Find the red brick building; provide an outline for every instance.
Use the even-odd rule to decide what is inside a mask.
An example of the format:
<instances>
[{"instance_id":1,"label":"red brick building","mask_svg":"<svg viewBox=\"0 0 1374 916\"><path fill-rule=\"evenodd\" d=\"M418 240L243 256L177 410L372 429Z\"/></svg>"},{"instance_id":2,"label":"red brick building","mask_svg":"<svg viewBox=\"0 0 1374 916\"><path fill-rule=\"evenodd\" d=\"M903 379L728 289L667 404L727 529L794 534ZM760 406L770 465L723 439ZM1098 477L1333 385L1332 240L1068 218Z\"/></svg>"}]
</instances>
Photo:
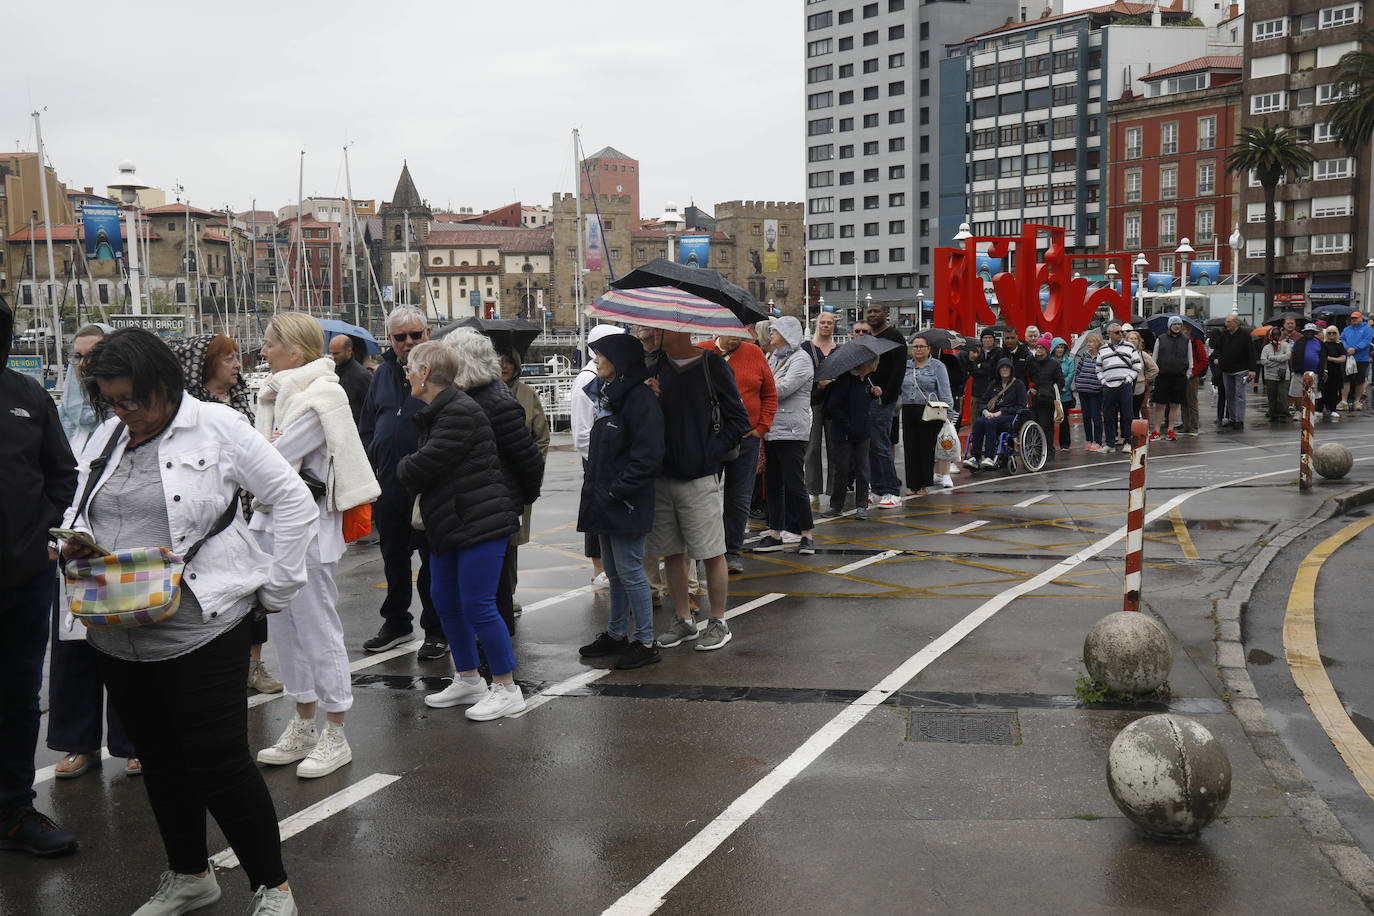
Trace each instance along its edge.
<instances>
[{"instance_id":1,"label":"red brick building","mask_svg":"<svg viewBox=\"0 0 1374 916\"><path fill-rule=\"evenodd\" d=\"M295 294L295 308L330 310L338 308L343 301L342 290L341 242L338 225L307 218L300 222L300 231L304 238L302 271L304 278L297 277L297 221L293 219L281 221L279 232L287 237L287 244L277 249L284 260L284 275Z\"/></svg>"},{"instance_id":2,"label":"red brick building","mask_svg":"<svg viewBox=\"0 0 1374 916\"><path fill-rule=\"evenodd\" d=\"M1238 56L1208 56L1187 61L1140 78L1148 88L1143 98L1129 93L1108 107L1109 177L1107 191L1108 214L1107 251L1144 253L1151 271L1178 273L1175 251L1186 237L1195 250L1194 260L1212 259L1215 250L1224 277L1233 272L1228 241L1235 220L1236 188L1225 166L1240 122L1242 59Z\"/></svg>"},{"instance_id":3,"label":"red brick building","mask_svg":"<svg viewBox=\"0 0 1374 916\"><path fill-rule=\"evenodd\" d=\"M629 196L631 200L631 213L636 221L641 215L639 192L639 165L638 161L611 147L606 147L586 158L584 170L580 178L580 194L587 195Z\"/></svg>"}]
</instances>

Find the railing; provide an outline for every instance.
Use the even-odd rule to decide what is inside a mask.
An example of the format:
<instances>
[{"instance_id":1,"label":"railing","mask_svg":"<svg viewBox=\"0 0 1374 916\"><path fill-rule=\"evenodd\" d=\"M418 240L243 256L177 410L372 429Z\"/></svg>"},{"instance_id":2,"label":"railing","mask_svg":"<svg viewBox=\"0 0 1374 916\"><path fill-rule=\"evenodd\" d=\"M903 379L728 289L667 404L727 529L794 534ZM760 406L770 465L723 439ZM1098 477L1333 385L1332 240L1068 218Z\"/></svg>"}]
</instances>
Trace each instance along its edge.
<instances>
[{"instance_id":1,"label":"railing","mask_svg":"<svg viewBox=\"0 0 1374 916\"><path fill-rule=\"evenodd\" d=\"M571 400L573 393L573 385L576 375L535 376L525 376L521 379L537 393L551 428L556 431L568 429L570 425Z\"/></svg>"}]
</instances>

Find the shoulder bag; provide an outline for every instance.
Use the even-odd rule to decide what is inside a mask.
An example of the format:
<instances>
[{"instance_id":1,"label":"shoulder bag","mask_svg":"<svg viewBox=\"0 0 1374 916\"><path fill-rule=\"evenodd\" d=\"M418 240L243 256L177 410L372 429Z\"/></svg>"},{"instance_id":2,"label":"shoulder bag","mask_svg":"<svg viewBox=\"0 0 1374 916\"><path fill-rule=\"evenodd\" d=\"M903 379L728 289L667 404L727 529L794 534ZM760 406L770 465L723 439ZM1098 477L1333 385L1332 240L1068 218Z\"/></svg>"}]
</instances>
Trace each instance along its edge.
<instances>
[{"instance_id":1,"label":"shoulder bag","mask_svg":"<svg viewBox=\"0 0 1374 916\"><path fill-rule=\"evenodd\" d=\"M710 354L703 356L702 365L711 406L711 420L713 436L719 436L722 426L721 411L711 375ZM723 463L727 463L739 457L741 447L739 443L735 443L733 447L720 456Z\"/></svg>"},{"instance_id":2,"label":"shoulder bag","mask_svg":"<svg viewBox=\"0 0 1374 916\"><path fill-rule=\"evenodd\" d=\"M937 421L948 422L948 413L949 403L930 398L916 380L915 367L913 367L913 383L917 390L921 393L924 400L924 407L921 418L925 421Z\"/></svg>"},{"instance_id":3,"label":"shoulder bag","mask_svg":"<svg viewBox=\"0 0 1374 916\"><path fill-rule=\"evenodd\" d=\"M238 509L238 491L216 521L210 531L191 546L182 557L161 546L123 550L104 556L70 560L63 567L70 613L88 627L117 628L134 627L161 622L173 616L179 608L182 573L208 539L229 528ZM100 456L91 462L86 486L73 517L74 521L84 514L95 485L102 475L125 427L118 424Z\"/></svg>"}]
</instances>

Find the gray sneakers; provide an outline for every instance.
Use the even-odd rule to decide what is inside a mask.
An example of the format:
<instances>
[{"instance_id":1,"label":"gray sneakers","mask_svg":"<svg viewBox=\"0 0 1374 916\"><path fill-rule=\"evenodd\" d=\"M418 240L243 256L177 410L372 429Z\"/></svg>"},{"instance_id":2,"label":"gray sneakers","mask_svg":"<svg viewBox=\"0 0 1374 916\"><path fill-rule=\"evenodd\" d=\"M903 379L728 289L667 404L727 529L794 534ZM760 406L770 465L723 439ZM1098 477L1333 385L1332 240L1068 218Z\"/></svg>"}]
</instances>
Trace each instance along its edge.
<instances>
[{"instance_id":1,"label":"gray sneakers","mask_svg":"<svg viewBox=\"0 0 1374 916\"><path fill-rule=\"evenodd\" d=\"M211 905L220 899L221 891L212 868L208 868L205 877L183 874L170 870L163 873L157 889L150 899L135 912L132 916L175 916ZM295 913L294 909L287 912Z\"/></svg>"},{"instance_id":2,"label":"gray sneakers","mask_svg":"<svg viewBox=\"0 0 1374 916\"><path fill-rule=\"evenodd\" d=\"M692 620L674 616L674 621L670 628L658 636L656 641L661 648L669 648L677 646L684 642L696 640L699 634L696 624Z\"/></svg>"},{"instance_id":3,"label":"gray sneakers","mask_svg":"<svg viewBox=\"0 0 1374 916\"><path fill-rule=\"evenodd\" d=\"M695 647L699 651L708 651L721 648L732 639L732 634L724 618L710 618Z\"/></svg>"}]
</instances>

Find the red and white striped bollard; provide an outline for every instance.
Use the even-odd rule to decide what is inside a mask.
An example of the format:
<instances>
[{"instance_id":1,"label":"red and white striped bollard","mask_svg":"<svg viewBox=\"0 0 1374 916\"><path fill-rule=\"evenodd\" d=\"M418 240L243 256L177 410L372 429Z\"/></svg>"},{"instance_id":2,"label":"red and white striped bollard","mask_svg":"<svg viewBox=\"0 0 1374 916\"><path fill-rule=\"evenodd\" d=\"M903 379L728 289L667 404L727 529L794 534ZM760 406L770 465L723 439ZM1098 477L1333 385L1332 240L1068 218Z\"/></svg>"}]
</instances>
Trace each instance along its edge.
<instances>
[{"instance_id":1,"label":"red and white striped bollard","mask_svg":"<svg viewBox=\"0 0 1374 916\"><path fill-rule=\"evenodd\" d=\"M1313 416L1315 408L1313 393L1315 382L1315 374L1309 371L1303 374L1303 393L1301 419L1300 466L1299 486L1301 491L1309 491L1312 485L1312 456Z\"/></svg>"},{"instance_id":2,"label":"red and white striped bollard","mask_svg":"<svg viewBox=\"0 0 1374 916\"><path fill-rule=\"evenodd\" d=\"M1126 573L1124 583L1123 611L1139 611L1142 580L1143 548L1143 525L1145 510L1145 488L1149 422L1143 419L1137 419L1132 422L1131 431L1132 442L1126 542Z\"/></svg>"}]
</instances>

